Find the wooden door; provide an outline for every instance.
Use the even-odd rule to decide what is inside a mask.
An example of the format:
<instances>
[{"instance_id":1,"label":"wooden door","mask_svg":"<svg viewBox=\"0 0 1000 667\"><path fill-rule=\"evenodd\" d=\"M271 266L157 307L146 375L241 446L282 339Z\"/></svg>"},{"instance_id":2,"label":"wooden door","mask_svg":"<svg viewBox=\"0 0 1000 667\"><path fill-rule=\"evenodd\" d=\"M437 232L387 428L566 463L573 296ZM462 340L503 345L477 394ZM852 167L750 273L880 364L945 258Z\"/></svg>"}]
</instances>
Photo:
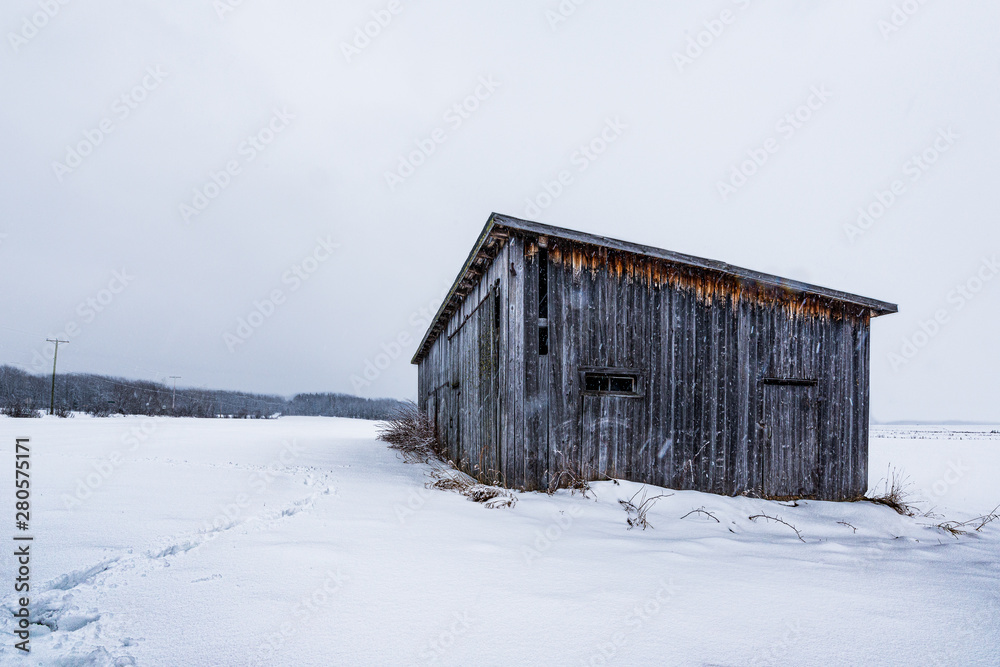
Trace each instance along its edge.
<instances>
[{"instance_id":1,"label":"wooden door","mask_svg":"<svg viewBox=\"0 0 1000 667\"><path fill-rule=\"evenodd\" d=\"M584 394L582 398L581 421L581 474L590 479L599 479L605 476L616 478L631 478L633 453L630 448L640 445L636 441L636 423L641 402L636 398L611 395Z\"/></svg>"},{"instance_id":2,"label":"wooden door","mask_svg":"<svg viewBox=\"0 0 1000 667\"><path fill-rule=\"evenodd\" d=\"M773 382L763 384L764 434L764 471L763 490L765 495L770 497L813 496L818 492L818 461L816 387L810 384Z\"/></svg>"}]
</instances>

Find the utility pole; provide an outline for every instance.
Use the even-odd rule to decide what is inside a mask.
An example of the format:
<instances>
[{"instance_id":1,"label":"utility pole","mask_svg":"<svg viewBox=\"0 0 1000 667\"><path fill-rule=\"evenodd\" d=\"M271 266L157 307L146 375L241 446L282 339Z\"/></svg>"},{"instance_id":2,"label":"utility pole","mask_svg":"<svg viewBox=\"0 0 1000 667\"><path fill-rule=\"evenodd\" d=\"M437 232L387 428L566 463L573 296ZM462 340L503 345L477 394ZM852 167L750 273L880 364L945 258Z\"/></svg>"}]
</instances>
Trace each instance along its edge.
<instances>
[{"instance_id":1,"label":"utility pole","mask_svg":"<svg viewBox=\"0 0 1000 667\"><path fill-rule=\"evenodd\" d=\"M67 341L56 339L46 339L47 342L51 342L55 344L55 348L53 362L53 369L50 399L50 415L54 414L54 399L55 389L56 369L56 365L58 350L58 345L61 343L70 343Z\"/></svg>"},{"instance_id":2,"label":"utility pole","mask_svg":"<svg viewBox=\"0 0 1000 667\"><path fill-rule=\"evenodd\" d=\"M176 401L176 380L181 378L181 376L168 376L174 381L173 384L172 408L172 411L175 411Z\"/></svg>"}]
</instances>

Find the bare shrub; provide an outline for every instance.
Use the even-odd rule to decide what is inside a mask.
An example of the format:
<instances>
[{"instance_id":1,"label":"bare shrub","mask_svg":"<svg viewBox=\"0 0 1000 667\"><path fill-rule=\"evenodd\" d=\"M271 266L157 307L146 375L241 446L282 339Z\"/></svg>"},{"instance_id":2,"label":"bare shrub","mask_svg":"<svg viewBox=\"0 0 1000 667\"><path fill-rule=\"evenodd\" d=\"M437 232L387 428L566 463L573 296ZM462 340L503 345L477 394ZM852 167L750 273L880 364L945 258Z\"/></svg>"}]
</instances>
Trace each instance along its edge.
<instances>
[{"instance_id":1,"label":"bare shrub","mask_svg":"<svg viewBox=\"0 0 1000 667\"><path fill-rule=\"evenodd\" d=\"M444 477L438 477L438 471L435 471L430 474L435 480L428 485L432 488L443 490L449 490L463 493L475 483L475 482L458 479L450 476Z\"/></svg>"},{"instance_id":2,"label":"bare shrub","mask_svg":"<svg viewBox=\"0 0 1000 667\"><path fill-rule=\"evenodd\" d=\"M467 489L464 495L470 500L474 502L481 503L490 508L511 507L516 503L516 497L509 490L494 486L489 486L482 484L477 484Z\"/></svg>"},{"instance_id":3,"label":"bare shrub","mask_svg":"<svg viewBox=\"0 0 1000 667\"><path fill-rule=\"evenodd\" d=\"M993 508L993 511L985 515L962 522L952 521L946 521L936 525L936 527L947 532L957 538L970 532L981 532L984 527L989 524L1000 519L1000 506Z\"/></svg>"},{"instance_id":4,"label":"bare shrub","mask_svg":"<svg viewBox=\"0 0 1000 667\"><path fill-rule=\"evenodd\" d=\"M454 463L445 459L445 452L435 435L433 422L413 403L409 402L400 406L388 420L379 424L377 437L402 454L404 459L412 463L419 462L431 465L429 488L457 492L469 499L490 508L511 507L517 502L513 492L498 485L503 476L496 472L480 473L478 480L459 469Z\"/></svg>"},{"instance_id":5,"label":"bare shrub","mask_svg":"<svg viewBox=\"0 0 1000 667\"><path fill-rule=\"evenodd\" d=\"M570 489L572 495L579 491L584 498L588 498L587 494L593 492L588 480L610 481L616 486L620 485L619 481L605 474L589 468L584 468L578 465L567 465L552 476L547 491L550 495L559 489Z\"/></svg>"},{"instance_id":6,"label":"bare shrub","mask_svg":"<svg viewBox=\"0 0 1000 667\"><path fill-rule=\"evenodd\" d=\"M754 521L761 518L780 523L787 526L793 530L800 541L805 542L805 541L800 532L796 527L778 517L764 514L759 514L747 517L751 520Z\"/></svg>"},{"instance_id":7,"label":"bare shrub","mask_svg":"<svg viewBox=\"0 0 1000 667\"><path fill-rule=\"evenodd\" d=\"M492 486L496 487L509 488L504 475L500 471L494 470L479 471L476 465L473 470L476 474L474 476L477 481L486 486Z\"/></svg>"},{"instance_id":8,"label":"bare shrub","mask_svg":"<svg viewBox=\"0 0 1000 667\"><path fill-rule=\"evenodd\" d=\"M443 451L436 437L433 423L413 402L406 402L396 409L390 418L378 425L378 438L388 443L391 448L417 460L443 459Z\"/></svg>"},{"instance_id":9,"label":"bare shrub","mask_svg":"<svg viewBox=\"0 0 1000 667\"><path fill-rule=\"evenodd\" d=\"M635 527L640 527L644 530L648 527L652 528L653 526L647 519L647 513L655 504L658 499L671 496L674 494L659 494L655 496L647 497L644 486L628 500L619 499L619 503L625 510L627 514L626 521L630 530ZM635 499L641 492L642 496L637 505Z\"/></svg>"},{"instance_id":10,"label":"bare shrub","mask_svg":"<svg viewBox=\"0 0 1000 667\"><path fill-rule=\"evenodd\" d=\"M894 468L890 467L886 475L873 490L857 500L869 502L889 507L902 516L915 516L917 512L916 501L912 500L911 488L913 483L900 472Z\"/></svg>"},{"instance_id":11,"label":"bare shrub","mask_svg":"<svg viewBox=\"0 0 1000 667\"><path fill-rule=\"evenodd\" d=\"M701 514L706 516L712 519L717 523L721 523L719 519L711 512L707 510L706 510L704 506L692 510L679 519L683 519L693 514Z\"/></svg>"},{"instance_id":12,"label":"bare shrub","mask_svg":"<svg viewBox=\"0 0 1000 667\"><path fill-rule=\"evenodd\" d=\"M454 491L463 495L470 501L480 503L489 508L513 507L516 502L516 497L512 491L501 487L483 484L467 474L453 468L442 465L431 471L430 475L434 481L429 483L428 487L443 490Z\"/></svg>"},{"instance_id":13,"label":"bare shrub","mask_svg":"<svg viewBox=\"0 0 1000 667\"><path fill-rule=\"evenodd\" d=\"M30 401L11 401L0 408L0 413L13 418L39 418L42 416L39 411L31 407Z\"/></svg>"},{"instance_id":14,"label":"bare shrub","mask_svg":"<svg viewBox=\"0 0 1000 667\"><path fill-rule=\"evenodd\" d=\"M585 499L591 490L589 483L582 474L569 470L562 470L553 476L549 484L548 493L551 494L560 489L570 489L572 495L579 491Z\"/></svg>"}]
</instances>

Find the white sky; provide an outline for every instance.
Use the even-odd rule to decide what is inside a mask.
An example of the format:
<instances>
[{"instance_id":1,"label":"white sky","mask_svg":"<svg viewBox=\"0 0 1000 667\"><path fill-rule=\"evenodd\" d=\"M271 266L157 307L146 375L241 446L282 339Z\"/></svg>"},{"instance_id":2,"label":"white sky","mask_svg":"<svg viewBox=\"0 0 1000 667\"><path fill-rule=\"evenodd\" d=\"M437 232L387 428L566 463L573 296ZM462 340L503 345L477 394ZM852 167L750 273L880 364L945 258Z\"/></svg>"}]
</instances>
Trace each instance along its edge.
<instances>
[{"instance_id":1,"label":"white sky","mask_svg":"<svg viewBox=\"0 0 1000 667\"><path fill-rule=\"evenodd\" d=\"M414 397L416 373L408 361L424 329L420 314L450 284L491 210L702 256L897 303L901 312L873 322L872 418L1000 420L999 281L984 263L1000 253L995 197L1000 164L1000 4L981 2L900 2L893 31L893 1L617 3L585 0L564 21L552 22L559 2L271 2L247 0L220 16L221 2L155 3L142 0L56 3L9 0L0 11L0 202L0 361L45 370L45 337L71 338L60 352L60 369L157 379L180 374L180 384L270 392L356 391L351 379L399 336L411 341L359 394ZM898 179L897 194L885 213L851 241L844 229ZM384 174L433 136L442 141L413 173L390 189ZM244 342L223 338L277 289L282 299ZM766 162L724 199L718 187L749 154L770 148ZM235 170L205 209L185 222L181 210L232 161ZM348 61L343 49L374 13L392 20ZM317 251L317 238L338 244L303 282L290 271ZM612 121L614 141L592 161L577 153ZM565 169L569 184L531 216L527 206ZM478 91L482 99L465 119L447 111ZM98 144L67 172L67 146ZM675 56L700 37L706 46L680 67ZM260 150L243 143L269 126L277 131ZM915 337L919 348L902 364L889 359ZM797 128L779 122L811 100ZM922 168L909 160L927 150L934 163ZM938 310L945 323L919 333ZM971 280L969 298L954 291Z\"/></svg>"}]
</instances>

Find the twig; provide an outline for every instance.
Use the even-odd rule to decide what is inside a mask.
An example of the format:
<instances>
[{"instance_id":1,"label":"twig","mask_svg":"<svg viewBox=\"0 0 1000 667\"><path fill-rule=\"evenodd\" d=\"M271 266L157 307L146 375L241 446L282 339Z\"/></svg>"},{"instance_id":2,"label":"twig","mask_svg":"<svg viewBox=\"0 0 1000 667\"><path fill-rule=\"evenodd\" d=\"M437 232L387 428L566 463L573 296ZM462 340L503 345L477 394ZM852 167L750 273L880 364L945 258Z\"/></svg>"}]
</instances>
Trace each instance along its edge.
<instances>
[{"instance_id":1,"label":"twig","mask_svg":"<svg viewBox=\"0 0 1000 667\"><path fill-rule=\"evenodd\" d=\"M785 525L792 529L796 534L800 541L805 542L799 530L791 524L777 517L773 517L765 514L759 514L757 515L753 515L749 517L750 520L755 521L760 518L771 520Z\"/></svg>"},{"instance_id":2,"label":"twig","mask_svg":"<svg viewBox=\"0 0 1000 667\"><path fill-rule=\"evenodd\" d=\"M717 523L721 523L715 515L708 511L703 507L696 509L694 509L689 512L681 517L679 519L683 519L692 514L697 513L704 514L712 519L714 519Z\"/></svg>"},{"instance_id":3,"label":"twig","mask_svg":"<svg viewBox=\"0 0 1000 667\"><path fill-rule=\"evenodd\" d=\"M967 534L970 530L974 532L980 532L986 525L1000 519L998 512L1000 506L996 506L990 513L963 522L953 521L946 521L941 523L936 526L957 538L961 535ZM972 526L977 521L978 525Z\"/></svg>"},{"instance_id":4,"label":"twig","mask_svg":"<svg viewBox=\"0 0 1000 667\"><path fill-rule=\"evenodd\" d=\"M996 520L1000 519L1000 514L998 514L998 510L1000 510L1000 504L988 514L982 517L979 517L981 520L980 524L974 529L977 533L986 525Z\"/></svg>"},{"instance_id":5,"label":"twig","mask_svg":"<svg viewBox=\"0 0 1000 667\"><path fill-rule=\"evenodd\" d=\"M847 522L843 521L839 521L836 523L852 528L855 534L857 532L857 528L851 524Z\"/></svg>"}]
</instances>

